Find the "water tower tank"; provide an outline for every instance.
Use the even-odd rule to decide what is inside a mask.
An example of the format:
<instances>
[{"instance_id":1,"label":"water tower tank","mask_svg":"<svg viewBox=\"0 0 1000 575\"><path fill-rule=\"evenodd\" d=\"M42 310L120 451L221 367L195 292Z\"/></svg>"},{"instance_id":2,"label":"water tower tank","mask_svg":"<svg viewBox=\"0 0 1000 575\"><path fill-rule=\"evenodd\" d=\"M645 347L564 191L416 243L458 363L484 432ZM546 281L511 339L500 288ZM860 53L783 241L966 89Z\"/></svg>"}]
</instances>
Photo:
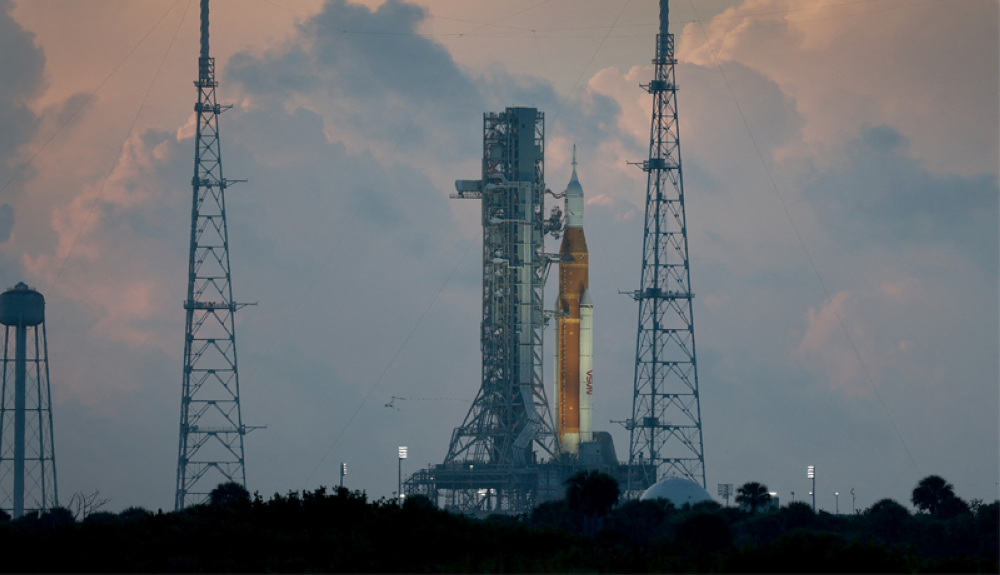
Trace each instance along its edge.
<instances>
[{"instance_id":1,"label":"water tower tank","mask_svg":"<svg viewBox=\"0 0 1000 575\"><path fill-rule=\"evenodd\" d=\"M42 294L30 288L23 282L0 294L0 324L11 326L36 326L44 322L44 298Z\"/></svg>"},{"instance_id":2,"label":"water tower tank","mask_svg":"<svg viewBox=\"0 0 1000 575\"><path fill-rule=\"evenodd\" d=\"M22 282L0 294L0 324L3 332L2 375L3 383L0 395L0 509L16 519L26 514L41 513L58 506L53 444L53 433L47 350L47 339L44 320L44 296Z\"/></svg>"}]
</instances>

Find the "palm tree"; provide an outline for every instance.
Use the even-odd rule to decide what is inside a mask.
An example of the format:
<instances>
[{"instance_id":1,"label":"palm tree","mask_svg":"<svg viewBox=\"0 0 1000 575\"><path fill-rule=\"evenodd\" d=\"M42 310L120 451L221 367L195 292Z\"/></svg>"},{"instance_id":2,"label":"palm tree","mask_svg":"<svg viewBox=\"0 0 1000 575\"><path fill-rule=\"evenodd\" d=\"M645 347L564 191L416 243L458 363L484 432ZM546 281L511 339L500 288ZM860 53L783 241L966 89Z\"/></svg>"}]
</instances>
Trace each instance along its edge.
<instances>
[{"instance_id":1,"label":"palm tree","mask_svg":"<svg viewBox=\"0 0 1000 575\"><path fill-rule=\"evenodd\" d=\"M757 482L748 482L738 488L735 500L737 504L748 507L750 512L754 513L758 507L766 505L771 499L767 486Z\"/></svg>"},{"instance_id":2,"label":"palm tree","mask_svg":"<svg viewBox=\"0 0 1000 575\"><path fill-rule=\"evenodd\" d=\"M954 486L941 477L936 475L930 475L920 480L912 492L911 501L917 508L923 511L927 511L932 515L937 516L941 507L945 502L955 498L954 490Z\"/></svg>"}]
</instances>

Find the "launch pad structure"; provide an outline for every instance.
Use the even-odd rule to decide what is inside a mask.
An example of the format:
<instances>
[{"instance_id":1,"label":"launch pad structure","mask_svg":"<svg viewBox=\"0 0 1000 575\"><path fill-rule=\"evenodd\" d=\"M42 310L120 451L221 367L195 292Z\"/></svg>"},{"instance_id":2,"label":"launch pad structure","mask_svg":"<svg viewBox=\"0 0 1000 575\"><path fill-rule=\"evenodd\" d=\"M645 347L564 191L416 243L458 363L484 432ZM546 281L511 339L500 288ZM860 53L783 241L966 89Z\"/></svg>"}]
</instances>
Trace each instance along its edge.
<instances>
[{"instance_id":1,"label":"launch pad structure","mask_svg":"<svg viewBox=\"0 0 1000 575\"><path fill-rule=\"evenodd\" d=\"M453 198L481 199L481 221L483 228L483 307L481 328L482 384L462 424L454 430L445 461L414 473L403 483L406 496L424 495L443 508L461 512L526 512L543 502L564 497L564 481L581 469L597 469L618 477L623 484L628 475L617 460L610 433L594 432L581 444L578 423L570 447L555 426L543 379L543 330L547 322L569 312L544 310L544 286L552 263L573 263L571 254L545 254L544 238L547 233L558 237L564 230L561 210L554 208L546 218L544 168L544 114L535 108L515 107L500 113L484 113L482 179L457 181ZM577 311L583 298L582 292L576 295ZM579 215L582 222L582 195Z\"/></svg>"},{"instance_id":2,"label":"launch pad structure","mask_svg":"<svg viewBox=\"0 0 1000 575\"><path fill-rule=\"evenodd\" d=\"M574 147L573 175L565 194L553 196L566 198L566 222L556 207L549 219L544 218L544 168L544 115L533 108L507 108L503 114L485 114L482 180L457 180L455 198L482 199L483 255L482 386L462 425L455 429L445 462L417 472L405 482L406 495L424 494L443 507L462 512L527 512L542 502L563 497L565 480L579 470L597 469L615 476L627 499L635 499L656 482L675 475L706 486L685 208L676 97L674 38L669 32L669 0L660 0L660 28L657 36L654 79L644 87L653 97L649 158L639 163L647 178L640 289L628 293L639 303L632 417L622 422L629 433L628 463L618 463L610 434L591 429L593 303L589 291L589 257L583 230L583 191L577 179ZM542 331L547 320L557 318L556 427L542 381ZM550 264L560 262L560 291L555 311L542 310L543 290ZM543 238L547 234L565 234L559 254L545 254Z\"/></svg>"}]
</instances>

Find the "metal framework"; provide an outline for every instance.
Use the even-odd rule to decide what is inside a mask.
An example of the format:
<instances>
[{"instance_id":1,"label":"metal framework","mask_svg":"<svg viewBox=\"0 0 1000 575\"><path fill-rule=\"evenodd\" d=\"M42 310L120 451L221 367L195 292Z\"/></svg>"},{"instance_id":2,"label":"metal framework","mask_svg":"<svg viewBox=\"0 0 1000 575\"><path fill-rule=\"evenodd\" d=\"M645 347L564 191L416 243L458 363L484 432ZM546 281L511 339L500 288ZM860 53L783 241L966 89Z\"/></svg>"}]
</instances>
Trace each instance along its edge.
<instances>
[{"instance_id":1,"label":"metal framework","mask_svg":"<svg viewBox=\"0 0 1000 575\"><path fill-rule=\"evenodd\" d=\"M668 0L660 0L660 32L657 38L654 80L645 88L653 97L649 159L639 164L648 175L641 280L641 288L630 294L639 302L639 309L632 418L625 423L630 436L628 495L635 496L639 486L650 484L669 475L679 475L706 486L696 358L686 222L677 114L674 47L674 38L668 31Z\"/></svg>"},{"instance_id":2,"label":"metal framework","mask_svg":"<svg viewBox=\"0 0 1000 575\"><path fill-rule=\"evenodd\" d=\"M44 321L44 301L41 294L21 283L0 296L0 323L4 324L4 344L2 378L2 394L0 398L0 508L16 519L26 514L44 512L59 506L55 464L46 329Z\"/></svg>"},{"instance_id":3,"label":"metal framework","mask_svg":"<svg viewBox=\"0 0 1000 575\"><path fill-rule=\"evenodd\" d=\"M557 459L559 451L543 380L543 289L551 257L544 253L544 234L560 229L561 223L544 218L544 114L533 108L507 108L503 113L484 113L484 145L481 181L458 181L458 193L452 197L481 199L483 234L483 312L481 328L482 385L461 426L454 430L447 457L438 474L458 472L465 480L447 480L456 491L450 499L457 509L469 509L483 499L479 491L484 489L501 509L530 509L537 495L537 474L526 470L539 461L538 456Z\"/></svg>"},{"instance_id":4,"label":"metal framework","mask_svg":"<svg viewBox=\"0 0 1000 575\"><path fill-rule=\"evenodd\" d=\"M201 51L199 61L199 78L195 83L199 96L195 109L197 120L188 285L185 303L186 326L175 509L179 510L188 505L202 503L219 483L230 481L246 486L244 459L244 436L249 428L242 423L234 318L235 312L246 304L238 304L233 301L225 204L225 189L235 181L223 178L218 119L224 108L216 102L215 61L209 55L208 0L201 0Z\"/></svg>"}]
</instances>

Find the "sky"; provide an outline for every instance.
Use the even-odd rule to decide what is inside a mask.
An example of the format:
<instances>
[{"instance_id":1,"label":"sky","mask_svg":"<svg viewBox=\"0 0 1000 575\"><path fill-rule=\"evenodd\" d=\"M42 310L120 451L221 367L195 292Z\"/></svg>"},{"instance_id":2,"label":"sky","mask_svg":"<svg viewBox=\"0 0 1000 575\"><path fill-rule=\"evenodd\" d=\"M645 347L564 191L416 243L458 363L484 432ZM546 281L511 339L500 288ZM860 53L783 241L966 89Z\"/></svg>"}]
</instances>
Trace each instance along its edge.
<instances>
[{"instance_id":1,"label":"sky","mask_svg":"<svg viewBox=\"0 0 1000 575\"><path fill-rule=\"evenodd\" d=\"M212 0L211 51L217 62L220 101L234 104L220 119L225 176L249 181L227 191L234 298L259 305L241 310L237 326L243 422L268 427L246 435L247 487L264 495L337 484L340 462L348 463L347 486L381 498L397 490L397 445L409 446L404 473L441 461L480 384L479 203L449 199L454 180L479 178L482 112L535 105L546 114L546 183L557 192L568 183L572 145L577 145L595 308L595 429L612 432L619 456L628 453L628 433L612 421L630 418L638 306L625 295L639 285L645 174L629 163L647 158L651 98L639 85L649 81L658 19L656 0L448 0L418 1ZM1000 486L1000 4L997 0L674 0L670 28L676 36L678 96L707 480L711 494L719 483L763 482L785 502L808 497L807 464L817 467L817 507L847 511L866 507L886 496L909 505L910 490L926 474L945 476L962 498L997 499ZM111 496L108 510L172 508L175 486L183 345L198 47L198 5L194 0L0 0L0 288L24 281L45 295L60 499L81 491Z\"/></svg>"}]
</instances>

